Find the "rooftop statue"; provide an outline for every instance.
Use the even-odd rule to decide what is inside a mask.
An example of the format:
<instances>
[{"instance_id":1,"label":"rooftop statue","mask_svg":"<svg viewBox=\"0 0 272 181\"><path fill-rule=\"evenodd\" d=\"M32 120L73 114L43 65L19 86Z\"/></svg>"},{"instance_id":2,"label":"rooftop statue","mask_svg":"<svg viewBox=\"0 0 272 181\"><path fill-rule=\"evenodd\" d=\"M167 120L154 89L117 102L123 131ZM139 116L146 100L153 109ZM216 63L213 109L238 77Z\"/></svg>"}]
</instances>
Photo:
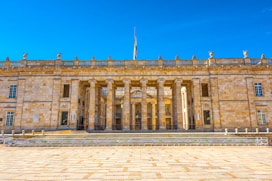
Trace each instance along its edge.
<instances>
[{"instance_id":1,"label":"rooftop statue","mask_svg":"<svg viewBox=\"0 0 272 181\"><path fill-rule=\"evenodd\" d=\"M61 54L60 51L57 55L57 60L61 60Z\"/></svg>"},{"instance_id":2,"label":"rooftop statue","mask_svg":"<svg viewBox=\"0 0 272 181\"><path fill-rule=\"evenodd\" d=\"M213 51L209 51L209 58L213 58L214 54L214 52Z\"/></svg>"},{"instance_id":3,"label":"rooftop statue","mask_svg":"<svg viewBox=\"0 0 272 181\"><path fill-rule=\"evenodd\" d=\"M28 55L29 54L25 53L23 55L23 60L26 60Z\"/></svg>"},{"instance_id":4,"label":"rooftop statue","mask_svg":"<svg viewBox=\"0 0 272 181\"><path fill-rule=\"evenodd\" d=\"M246 50L243 51L244 58L248 58L248 51Z\"/></svg>"}]
</instances>

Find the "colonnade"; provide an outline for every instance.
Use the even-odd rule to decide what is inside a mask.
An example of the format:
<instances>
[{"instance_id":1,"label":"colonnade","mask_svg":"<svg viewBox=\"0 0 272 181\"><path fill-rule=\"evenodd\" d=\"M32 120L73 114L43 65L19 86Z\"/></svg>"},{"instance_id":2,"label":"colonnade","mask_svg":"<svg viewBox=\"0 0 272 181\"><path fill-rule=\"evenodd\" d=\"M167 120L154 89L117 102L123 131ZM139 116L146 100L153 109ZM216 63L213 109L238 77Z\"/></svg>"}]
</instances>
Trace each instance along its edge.
<instances>
[{"instance_id":1,"label":"colonnade","mask_svg":"<svg viewBox=\"0 0 272 181\"><path fill-rule=\"evenodd\" d=\"M88 125L88 130L95 130L95 122L99 119L101 112L100 102L101 92L101 88L104 86L107 90L104 96L105 100L105 110L106 114L105 127L106 130L112 130L116 129L116 87L119 86L123 87L121 126L121 130L129 130L134 129L136 117L135 116L135 102L131 102L131 88L135 86L135 82L140 87L141 95L139 102L141 106L141 129L144 130L157 129L162 130L169 129L166 122L165 99L165 85L166 81L167 81L167 86L170 86L172 90L171 111L171 129L183 129L183 121L187 121L189 119L183 116L183 112L185 111L183 107L181 90L182 86L182 79L178 78L174 80L166 80L163 77L156 80L150 80L143 78L137 81L126 78L121 81L119 80L118 82L112 79L107 79L104 81L105 85L101 85L101 81L98 81L94 79L89 80L90 87L89 88ZM148 97L147 92L149 86L152 87L156 87L157 93L157 97L152 98L156 101L149 102L147 101L151 99ZM148 113L148 108L152 110L150 115Z\"/></svg>"}]
</instances>

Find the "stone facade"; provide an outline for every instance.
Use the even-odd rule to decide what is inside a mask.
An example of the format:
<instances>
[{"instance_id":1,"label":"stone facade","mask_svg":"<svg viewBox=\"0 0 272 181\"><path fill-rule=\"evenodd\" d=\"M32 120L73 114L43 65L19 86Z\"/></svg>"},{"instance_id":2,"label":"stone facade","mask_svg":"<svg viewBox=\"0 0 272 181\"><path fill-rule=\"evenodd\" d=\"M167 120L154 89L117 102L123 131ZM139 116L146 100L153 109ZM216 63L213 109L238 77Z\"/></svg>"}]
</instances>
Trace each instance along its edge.
<instances>
[{"instance_id":1,"label":"stone facade","mask_svg":"<svg viewBox=\"0 0 272 181\"><path fill-rule=\"evenodd\" d=\"M28 60L24 57L22 61L10 61L7 57L6 61L0 62L0 130L36 130L43 129L47 130L66 129L84 129L88 131L103 130L109 131L116 130L130 131L135 130L171 130L184 131L188 130L207 131L221 131L225 129L256 129L254 128L264 129L272 126L272 115L271 111L272 103L272 59L263 58L255 59L247 57L241 58L224 58L218 59L211 56L206 60L197 60L194 56L193 60L180 60L177 56L176 60L163 60L160 56L159 60L129 60L119 61L110 59L102 61L95 60L94 58L90 61L81 61L76 58L74 61L62 61L59 56L56 60Z\"/></svg>"}]
</instances>

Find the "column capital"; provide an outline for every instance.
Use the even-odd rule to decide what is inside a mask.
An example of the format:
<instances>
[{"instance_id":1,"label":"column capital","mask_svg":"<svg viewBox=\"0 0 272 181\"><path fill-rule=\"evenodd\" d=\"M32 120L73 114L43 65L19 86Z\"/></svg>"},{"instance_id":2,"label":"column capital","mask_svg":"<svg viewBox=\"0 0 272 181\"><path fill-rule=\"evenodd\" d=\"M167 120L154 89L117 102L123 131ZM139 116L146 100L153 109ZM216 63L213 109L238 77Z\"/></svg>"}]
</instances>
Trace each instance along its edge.
<instances>
[{"instance_id":1,"label":"column capital","mask_svg":"<svg viewBox=\"0 0 272 181\"><path fill-rule=\"evenodd\" d=\"M174 82L178 85L182 83L184 81L180 78L177 78L177 80L176 78Z\"/></svg>"},{"instance_id":2,"label":"column capital","mask_svg":"<svg viewBox=\"0 0 272 181\"><path fill-rule=\"evenodd\" d=\"M140 79L140 84L141 82L142 86L146 86L147 82L148 84L148 79L147 78L144 78Z\"/></svg>"},{"instance_id":3,"label":"column capital","mask_svg":"<svg viewBox=\"0 0 272 181\"><path fill-rule=\"evenodd\" d=\"M93 86L95 85L97 81L94 79L89 79L88 81L92 87Z\"/></svg>"},{"instance_id":4,"label":"column capital","mask_svg":"<svg viewBox=\"0 0 272 181\"><path fill-rule=\"evenodd\" d=\"M113 84L114 82L114 80L112 79L106 79L106 83L109 84Z\"/></svg>"},{"instance_id":5,"label":"column capital","mask_svg":"<svg viewBox=\"0 0 272 181\"><path fill-rule=\"evenodd\" d=\"M159 78L157 81L157 83L160 83L158 84L163 86L165 82L165 79L163 78Z\"/></svg>"},{"instance_id":6,"label":"column capital","mask_svg":"<svg viewBox=\"0 0 272 181\"><path fill-rule=\"evenodd\" d=\"M123 83L126 84L132 83L130 82L132 81L128 78L124 78L126 79L123 79Z\"/></svg>"}]
</instances>

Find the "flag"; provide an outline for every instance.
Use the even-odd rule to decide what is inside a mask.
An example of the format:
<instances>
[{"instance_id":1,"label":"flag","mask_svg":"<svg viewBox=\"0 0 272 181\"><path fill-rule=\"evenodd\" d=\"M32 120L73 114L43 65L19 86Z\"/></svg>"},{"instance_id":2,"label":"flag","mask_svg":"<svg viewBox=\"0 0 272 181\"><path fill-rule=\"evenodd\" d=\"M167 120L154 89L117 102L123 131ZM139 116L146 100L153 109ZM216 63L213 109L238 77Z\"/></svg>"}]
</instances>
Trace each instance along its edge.
<instances>
[{"instance_id":1,"label":"flag","mask_svg":"<svg viewBox=\"0 0 272 181\"><path fill-rule=\"evenodd\" d=\"M134 26L134 43L133 56L133 60L136 60L137 56L137 42L136 33L136 29Z\"/></svg>"}]
</instances>

